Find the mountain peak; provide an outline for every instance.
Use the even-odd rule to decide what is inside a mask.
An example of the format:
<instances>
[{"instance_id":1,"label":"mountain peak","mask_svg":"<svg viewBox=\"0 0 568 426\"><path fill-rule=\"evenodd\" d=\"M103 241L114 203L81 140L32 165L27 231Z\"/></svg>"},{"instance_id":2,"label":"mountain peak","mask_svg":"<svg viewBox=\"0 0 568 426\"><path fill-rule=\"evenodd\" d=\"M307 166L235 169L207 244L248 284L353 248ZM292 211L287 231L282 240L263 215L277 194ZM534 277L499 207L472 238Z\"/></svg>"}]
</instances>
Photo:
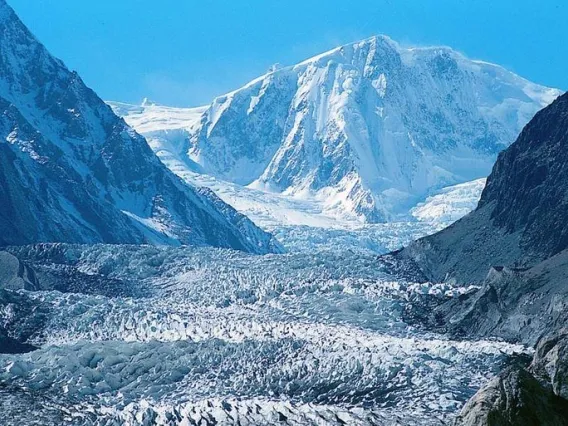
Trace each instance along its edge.
<instances>
[{"instance_id":1,"label":"mountain peak","mask_svg":"<svg viewBox=\"0 0 568 426\"><path fill-rule=\"evenodd\" d=\"M467 60L465 56L450 47L441 45L424 46L402 45L387 35L379 34L367 38L347 43L305 60L299 63L298 66L307 64L320 62L331 59L339 59L340 62L346 59L350 59L355 55L376 55L380 52L398 56L404 59L411 58L416 55L437 56L445 54L455 58L459 58Z\"/></svg>"},{"instance_id":2,"label":"mountain peak","mask_svg":"<svg viewBox=\"0 0 568 426\"><path fill-rule=\"evenodd\" d=\"M379 35L342 46L297 64L260 77L237 90L214 100L190 133L189 160L200 165L206 173L230 182L329 201L329 208L353 214L365 221L382 221L408 214L408 208L437 189L487 176L499 152L513 141L523 127L538 110L552 101L560 92L527 81L500 67L471 60L447 47L404 48L387 36Z\"/></svg>"},{"instance_id":3,"label":"mountain peak","mask_svg":"<svg viewBox=\"0 0 568 426\"><path fill-rule=\"evenodd\" d=\"M384 34L378 34L367 38L347 44L352 46L357 45L363 45L367 44L382 45L391 47L395 49L400 49L400 44L393 39L389 36Z\"/></svg>"},{"instance_id":4,"label":"mountain peak","mask_svg":"<svg viewBox=\"0 0 568 426\"><path fill-rule=\"evenodd\" d=\"M160 106L158 103L153 101L146 97L142 100L142 101L140 105L141 107L145 107Z\"/></svg>"}]
</instances>

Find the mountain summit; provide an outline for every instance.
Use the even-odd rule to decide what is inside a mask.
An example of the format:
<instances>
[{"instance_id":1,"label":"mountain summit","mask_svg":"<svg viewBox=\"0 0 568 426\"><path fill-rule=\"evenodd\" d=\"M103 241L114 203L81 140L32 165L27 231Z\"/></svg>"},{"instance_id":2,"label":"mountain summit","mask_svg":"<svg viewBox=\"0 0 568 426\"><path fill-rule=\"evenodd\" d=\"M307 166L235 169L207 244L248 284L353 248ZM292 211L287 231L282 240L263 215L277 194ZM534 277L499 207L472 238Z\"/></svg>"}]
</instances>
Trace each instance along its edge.
<instances>
[{"instance_id":1,"label":"mountain summit","mask_svg":"<svg viewBox=\"0 0 568 426\"><path fill-rule=\"evenodd\" d=\"M180 146L187 158L200 167L201 172L238 184L271 191L321 200L329 211L349 212L368 222L385 221L406 213L411 206L436 189L486 176L500 151L507 147L536 112L554 100L561 92L534 84L496 65L470 60L447 47L404 48L384 35L343 46L291 67L277 68L240 89L215 99L188 133L189 142Z\"/></svg>"},{"instance_id":2,"label":"mountain summit","mask_svg":"<svg viewBox=\"0 0 568 426\"><path fill-rule=\"evenodd\" d=\"M4 0L0 0L0 202L0 246L41 242L194 244L228 247L262 254L277 249L272 238L207 190L195 190L184 183L166 168L153 153L145 139L125 124L92 90L88 89L77 74L69 71L61 61L52 57L42 44L31 34Z\"/></svg>"}]
</instances>

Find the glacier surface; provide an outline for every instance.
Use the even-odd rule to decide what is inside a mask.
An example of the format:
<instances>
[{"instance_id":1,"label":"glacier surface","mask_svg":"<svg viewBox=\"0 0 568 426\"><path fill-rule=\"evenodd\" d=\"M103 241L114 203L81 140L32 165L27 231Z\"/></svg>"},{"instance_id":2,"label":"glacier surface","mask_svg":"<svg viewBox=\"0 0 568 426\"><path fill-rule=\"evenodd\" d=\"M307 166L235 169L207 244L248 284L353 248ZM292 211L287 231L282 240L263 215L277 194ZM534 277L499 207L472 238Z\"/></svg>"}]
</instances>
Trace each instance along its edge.
<instances>
[{"instance_id":1,"label":"glacier surface","mask_svg":"<svg viewBox=\"0 0 568 426\"><path fill-rule=\"evenodd\" d=\"M455 297L473 290L444 284L417 284L412 279L413 271L386 258L379 261L374 253L329 252L258 256L228 250L184 247L42 245L9 249L12 253L35 268L44 287L41 291L0 292L0 323L15 336L40 348L27 354L0 355L0 401L10 415L7 425L17 425L31 417L17 407L34 406L33 417L44 424L140 425L202 424L379 425L437 425L449 421L484 382L498 372L500 364L512 355L528 351L525 347L494 341L452 341L445 337L415 329L402 321L402 312L413 294L429 294L439 298ZM81 293L64 291L86 275L107 283Z\"/></svg>"}]
</instances>

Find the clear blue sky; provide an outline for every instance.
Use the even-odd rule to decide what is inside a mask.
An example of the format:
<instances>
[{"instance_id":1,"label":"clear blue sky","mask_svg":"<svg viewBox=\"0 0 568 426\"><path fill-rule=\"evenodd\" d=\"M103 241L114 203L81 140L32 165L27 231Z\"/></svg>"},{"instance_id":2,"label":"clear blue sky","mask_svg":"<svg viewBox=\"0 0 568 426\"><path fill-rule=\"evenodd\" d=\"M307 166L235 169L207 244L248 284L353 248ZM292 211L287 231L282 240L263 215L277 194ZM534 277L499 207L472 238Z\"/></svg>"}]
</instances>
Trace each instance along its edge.
<instances>
[{"instance_id":1,"label":"clear blue sky","mask_svg":"<svg viewBox=\"0 0 568 426\"><path fill-rule=\"evenodd\" d=\"M62 59L105 99L137 103L146 96L160 103L183 106L206 104L214 97L236 88L263 73L274 63L290 65L339 45L378 34L386 34L401 43L419 45L442 44L453 47L470 57L498 63L536 82L563 89L568 89L568 0L231 0L8 0L26 24L53 53Z\"/></svg>"}]
</instances>

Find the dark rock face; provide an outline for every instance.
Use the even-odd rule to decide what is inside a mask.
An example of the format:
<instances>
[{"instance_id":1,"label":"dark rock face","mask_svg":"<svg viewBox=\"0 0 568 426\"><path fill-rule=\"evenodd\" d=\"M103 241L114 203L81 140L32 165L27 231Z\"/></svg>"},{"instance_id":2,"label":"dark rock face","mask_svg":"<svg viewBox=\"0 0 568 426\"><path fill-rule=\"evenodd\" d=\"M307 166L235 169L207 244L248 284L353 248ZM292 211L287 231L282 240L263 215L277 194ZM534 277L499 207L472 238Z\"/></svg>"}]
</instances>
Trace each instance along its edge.
<instances>
[{"instance_id":1,"label":"dark rock face","mask_svg":"<svg viewBox=\"0 0 568 426\"><path fill-rule=\"evenodd\" d=\"M482 282L492 266L531 267L568 248L568 227L565 222L568 215L568 94L564 94L548 107L539 112L525 128L515 143L500 155L489 178L477 210L439 233L416 242L401 252L399 256L413 259L430 279L437 281L454 278L460 282Z\"/></svg>"},{"instance_id":2,"label":"dark rock face","mask_svg":"<svg viewBox=\"0 0 568 426\"><path fill-rule=\"evenodd\" d=\"M10 253L2 251L0 254L0 289L17 290L38 290L38 282L34 271Z\"/></svg>"},{"instance_id":3,"label":"dark rock face","mask_svg":"<svg viewBox=\"0 0 568 426\"><path fill-rule=\"evenodd\" d=\"M139 243L212 245L258 253L279 251L280 247L269 235L211 194L202 194L184 183L161 163L151 150L144 138L134 132L91 90L87 88L78 75L68 70L62 62L52 57L27 29L4 0L0 0L0 205L0 246L50 242L93 243Z\"/></svg>"},{"instance_id":4,"label":"dark rock face","mask_svg":"<svg viewBox=\"0 0 568 426\"><path fill-rule=\"evenodd\" d=\"M542 339L538 344L533 361L527 370L520 366L511 367L507 369L477 393L466 405L456 420L456 426L561 426L568 425L568 334L565 329L558 333Z\"/></svg>"},{"instance_id":5,"label":"dark rock face","mask_svg":"<svg viewBox=\"0 0 568 426\"><path fill-rule=\"evenodd\" d=\"M568 425L568 401L554 394L551 389L540 384L538 380L527 371L521 368L510 368L494 379L474 396L464 408L456 420L455 426L561 426Z\"/></svg>"},{"instance_id":6,"label":"dark rock face","mask_svg":"<svg viewBox=\"0 0 568 426\"><path fill-rule=\"evenodd\" d=\"M554 393L568 400L568 329L563 329L558 333L554 334L541 340L537 346L531 369L535 375L551 385Z\"/></svg>"},{"instance_id":7,"label":"dark rock face","mask_svg":"<svg viewBox=\"0 0 568 426\"><path fill-rule=\"evenodd\" d=\"M479 204L480 208L493 204L491 219L495 225L506 230L508 234L520 233L519 249L526 258L523 262L531 263L549 258L568 247L568 227L566 223L568 212L568 95L565 94L550 106L538 113L511 147L500 155L486 186Z\"/></svg>"}]
</instances>

